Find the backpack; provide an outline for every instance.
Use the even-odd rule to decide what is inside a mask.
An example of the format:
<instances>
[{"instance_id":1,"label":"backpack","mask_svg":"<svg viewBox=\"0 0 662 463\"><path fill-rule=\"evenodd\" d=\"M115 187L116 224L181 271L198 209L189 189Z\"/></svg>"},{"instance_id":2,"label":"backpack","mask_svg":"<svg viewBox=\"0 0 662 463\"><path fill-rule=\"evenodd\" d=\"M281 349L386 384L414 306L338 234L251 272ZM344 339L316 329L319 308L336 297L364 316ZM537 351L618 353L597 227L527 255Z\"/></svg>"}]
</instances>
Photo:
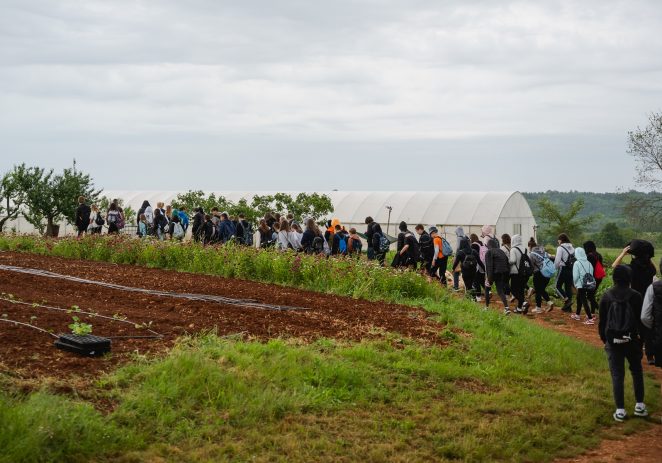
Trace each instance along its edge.
<instances>
[{"instance_id":1,"label":"backpack","mask_svg":"<svg viewBox=\"0 0 662 463\"><path fill-rule=\"evenodd\" d=\"M104 225L105 223L105 221L100 213L97 213L97 215L95 219L95 224L100 227Z\"/></svg>"},{"instance_id":2,"label":"backpack","mask_svg":"<svg viewBox=\"0 0 662 463\"><path fill-rule=\"evenodd\" d=\"M185 234L184 230L180 222L176 222L174 223L173 232L173 237L180 240L184 238Z\"/></svg>"},{"instance_id":3,"label":"backpack","mask_svg":"<svg viewBox=\"0 0 662 463\"><path fill-rule=\"evenodd\" d=\"M377 250L380 254L383 253L387 253L390 249L391 242L388 239L384 234L380 233L375 233L373 240L374 241L375 236L379 245L377 249Z\"/></svg>"},{"instance_id":4,"label":"backpack","mask_svg":"<svg viewBox=\"0 0 662 463\"><path fill-rule=\"evenodd\" d=\"M577 260L574 253L570 253L567 249L568 248L563 247L563 248L568 255L568 256L564 262L565 266L568 268L572 269L574 265Z\"/></svg>"},{"instance_id":5,"label":"backpack","mask_svg":"<svg viewBox=\"0 0 662 463\"><path fill-rule=\"evenodd\" d=\"M518 271L518 275L527 279L533 275L533 266L531 261L526 251L523 254L519 248L515 247L515 248L521 255L519 265L515 265Z\"/></svg>"},{"instance_id":6,"label":"backpack","mask_svg":"<svg viewBox=\"0 0 662 463\"><path fill-rule=\"evenodd\" d=\"M467 274L475 272L478 264L478 261L475 255L472 252L468 254L467 253L462 263L461 268L462 272Z\"/></svg>"},{"instance_id":7,"label":"backpack","mask_svg":"<svg viewBox=\"0 0 662 463\"><path fill-rule=\"evenodd\" d=\"M118 212L118 216L117 218L116 225L118 229L123 229L125 226L125 220L124 215L122 212Z\"/></svg>"},{"instance_id":8,"label":"backpack","mask_svg":"<svg viewBox=\"0 0 662 463\"><path fill-rule=\"evenodd\" d=\"M418 242L412 233L408 232L405 236L405 240L404 243L407 244L408 239L411 241L410 246L411 249L407 251L407 264L411 263L411 261L416 262L418 261L420 255L420 251Z\"/></svg>"},{"instance_id":9,"label":"backpack","mask_svg":"<svg viewBox=\"0 0 662 463\"><path fill-rule=\"evenodd\" d=\"M342 233L338 233L339 239L338 249L338 253L343 255L347 254L348 246L348 241L347 236Z\"/></svg>"},{"instance_id":10,"label":"backpack","mask_svg":"<svg viewBox=\"0 0 662 463\"><path fill-rule=\"evenodd\" d=\"M542 261L540 269L540 272L544 278L552 278L556 273L556 268L554 264L548 256L548 254L541 255L537 253L532 253L532 255L538 256Z\"/></svg>"},{"instance_id":11,"label":"backpack","mask_svg":"<svg viewBox=\"0 0 662 463\"><path fill-rule=\"evenodd\" d=\"M360 254L362 250L362 243L360 239L350 238L349 237L348 244L351 242L351 245L349 251L352 253L356 253Z\"/></svg>"},{"instance_id":12,"label":"backpack","mask_svg":"<svg viewBox=\"0 0 662 463\"><path fill-rule=\"evenodd\" d=\"M605 327L605 332L609 343L616 344L623 344L632 341L632 334L636 326L636 322L634 312L629 302L629 299L620 300L614 298L610 304Z\"/></svg>"},{"instance_id":13,"label":"backpack","mask_svg":"<svg viewBox=\"0 0 662 463\"><path fill-rule=\"evenodd\" d=\"M597 287L597 283L594 276L589 272L587 272L584 266L581 262L576 262L581 266L584 271L584 275L582 279L582 285L583 289L590 291L594 291Z\"/></svg>"},{"instance_id":14,"label":"backpack","mask_svg":"<svg viewBox=\"0 0 662 463\"><path fill-rule=\"evenodd\" d=\"M253 246L253 237L254 233L252 228L252 224L248 222L245 222L244 229L244 234L243 241L245 245L249 246Z\"/></svg>"},{"instance_id":15,"label":"backpack","mask_svg":"<svg viewBox=\"0 0 662 463\"><path fill-rule=\"evenodd\" d=\"M596 280L601 280L605 278L606 277L606 273L602 264L597 256L596 257L596 264L594 270L594 276Z\"/></svg>"},{"instance_id":16,"label":"backpack","mask_svg":"<svg viewBox=\"0 0 662 463\"><path fill-rule=\"evenodd\" d=\"M324 246L324 238L321 236L315 236L315 237L312 242L311 248L310 249L313 254L320 254L324 252L325 251Z\"/></svg>"},{"instance_id":17,"label":"backpack","mask_svg":"<svg viewBox=\"0 0 662 463\"><path fill-rule=\"evenodd\" d=\"M421 260L429 260L433 255L434 250L433 241L429 234L422 234L419 240L419 246L421 255L423 259Z\"/></svg>"},{"instance_id":18,"label":"backpack","mask_svg":"<svg viewBox=\"0 0 662 463\"><path fill-rule=\"evenodd\" d=\"M443 237L441 237L442 241L442 253L444 257L448 257L453 255L453 249L449 242Z\"/></svg>"},{"instance_id":19,"label":"backpack","mask_svg":"<svg viewBox=\"0 0 662 463\"><path fill-rule=\"evenodd\" d=\"M482 263L485 265L485 256L488 250L487 246L481 243L480 242L480 246L479 257ZM493 243L496 242L494 248L499 248L499 243L497 239L493 237L490 237L489 243Z\"/></svg>"}]
</instances>

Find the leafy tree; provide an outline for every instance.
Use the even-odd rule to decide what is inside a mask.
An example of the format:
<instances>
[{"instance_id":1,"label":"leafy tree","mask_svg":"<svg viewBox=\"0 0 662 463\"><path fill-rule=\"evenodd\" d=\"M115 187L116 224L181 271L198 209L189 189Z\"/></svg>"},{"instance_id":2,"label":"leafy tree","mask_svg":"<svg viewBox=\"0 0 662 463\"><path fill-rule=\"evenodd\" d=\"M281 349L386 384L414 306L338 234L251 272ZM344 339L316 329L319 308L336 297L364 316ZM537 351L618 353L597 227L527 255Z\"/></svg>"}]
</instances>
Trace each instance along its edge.
<instances>
[{"instance_id":1,"label":"leafy tree","mask_svg":"<svg viewBox=\"0 0 662 463\"><path fill-rule=\"evenodd\" d=\"M77 200L80 195L85 196L88 200L95 201L101 191L95 190L90 175L71 169L65 169L61 175L55 175L52 169L48 171L38 167L29 167L26 176L22 179L21 187L25 194L25 202L27 209L23 213L24 217L40 232L44 233L44 221L46 221L46 235L51 236L56 234L56 223L65 218L69 223L75 223L75 215L78 204Z\"/></svg>"},{"instance_id":2,"label":"leafy tree","mask_svg":"<svg viewBox=\"0 0 662 463\"><path fill-rule=\"evenodd\" d=\"M172 202L172 207L178 209L186 208L187 212L191 214L195 208L202 207L205 213L209 213L212 208L216 207L220 210L225 211L233 204L222 196L216 197L214 193L207 195L201 190L189 190L188 192L179 194L177 196Z\"/></svg>"},{"instance_id":3,"label":"leafy tree","mask_svg":"<svg viewBox=\"0 0 662 463\"><path fill-rule=\"evenodd\" d=\"M14 166L12 171L5 173L0 181L0 217L0 233L4 228L5 224L9 221L16 219L20 214L22 207L25 202L25 192L21 185L31 183L26 177L28 174L28 169L24 164Z\"/></svg>"},{"instance_id":4,"label":"leafy tree","mask_svg":"<svg viewBox=\"0 0 662 463\"><path fill-rule=\"evenodd\" d=\"M650 114L647 127L642 128L638 127L633 131L628 132L628 153L635 159L636 179L636 184L647 191L657 191L662 185L662 112ZM629 198L627 208L631 212L630 216L637 222L641 223L653 221L657 225L662 224L662 199L657 195L637 196Z\"/></svg>"},{"instance_id":5,"label":"leafy tree","mask_svg":"<svg viewBox=\"0 0 662 463\"><path fill-rule=\"evenodd\" d=\"M543 198L538 201L540 219L543 225L542 233L548 238L552 240L561 233L565 233L575 240L581 237L586 227L595 220L595 216L581 217L579 215L584 206L584 200L580 198L576 200L569 206L565 212L561 210L561 206L552 202L549 199Z\"/></svg>"},{"instance_id":6,"label":"leafy tree","mask_svg":"<svg viewBox=\"0 0 662 463\"><path fill-rule=\"evenodd\" d=\"M613 223L606 223L602 229L602 230L598 236L599 243L604 247L615 248L621 248L626 245L627 240L624 236L620 228L617 224Z\"/></svg>"}]
</instances>

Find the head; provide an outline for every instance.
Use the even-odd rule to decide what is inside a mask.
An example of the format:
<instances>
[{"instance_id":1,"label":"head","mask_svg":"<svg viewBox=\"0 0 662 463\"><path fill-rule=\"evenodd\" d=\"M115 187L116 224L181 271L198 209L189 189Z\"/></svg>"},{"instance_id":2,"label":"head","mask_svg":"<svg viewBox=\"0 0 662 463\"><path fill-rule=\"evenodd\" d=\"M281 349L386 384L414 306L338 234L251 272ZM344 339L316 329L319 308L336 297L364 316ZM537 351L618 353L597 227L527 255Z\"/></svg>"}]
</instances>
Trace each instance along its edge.
<instances>
[{"instance_id":1,"label":"head","mask_svg":"<svg viewBox=\"0 0 662 463\"><path fill-rule=\"evenodd\" d=\"M592 241L585 241L587 242L583 243L583 247L587 254L589 254L597 252L597 248L595 243Z\"/></svg>"},{"instance_id":2,"label":"head","mask_svg":"<svg viewBox=\"0 0 662 463\"><path fill-rule=\"evenodd\" d=\"M99 208L97 204L93 204L91 207L91 210L95 212L98 212L99 210Z\"/></svg>"},{"instance_id":3,"label":"head","mask_svg":"<svg viewBox=\"0 0 662 463\"><path fill-rule=\"evenodd\" d=\"M229 217L227 213L225 212L224 212L220 215L221 219L221 220L225 221L229 220Z\"/></svg>"},{"instance_id":4,"label":"head","mask_svg":"<svg viewBox=\"0 0 662 463\"><path fill-rule=\"evenodd\" d=\"M510 246L511 244L511 238L509 234L503 234L501 237L502 244L506 246Z\"/></svg>"},{"instance_id":5,"label":"head","mask_svg":"<svg viewBox=\"0 0 662 463\"><path fill-rule=\"evenodd\" d=\"M575 249L575 255L577 260L582 260L582 261L587 259L587 255L584 249L580 247L579 247Z\"/></svg>"},{"instance_id":6,"label":"head","mask_svg":"<svg viewBox=\"0 0 662 463\"><path fill-rule=\"evenodd\" d=\"M489 225L484 225L481 229L481 235L482 237L489 236L494 236L494 230L493 226Z\"/></svg>"},{"instance_id":7,"label":"head","mask_svg":"<svg viewBox=\"0 0 662 463\"><path fill-rule=\"evenodd\" d=\"M353 228L350 228L349 232L351 235L355 235L357 232L356 228L352 227Z\"/></svg>"},{"instance_id":8,"label":"head","mask_svg":"<svg viewBox=\"0 0 662 463\"><path fill-rule=\"evenodd\" d=\"M259 222L259 229L264 232L265 230L266 232L269 228L266 219L262 218Z\"/></svg>"},{"instance_id":9,"label":"head","mask_svg":"<svg viewBox=\"0 0 662 463\"><path fill-rule=\"evenodd\" d=\"M115 203L111 203L109 207L109 210L112 211L117 211L118 209L117 204Z\"/></svg>"},{"instance_id":10,"label":"head","mask_svg":"<svg viewBox=\"0 0 662 463\"><path fill-rule=\"evenodd\" d=\"M428 232L433 238L437 236L438 236L438 230L436 227L432 226L430 228L429 226Z\"/></svg>"},{"instance_id":11,"label":"head","mask_svg":"<svg viewBox=\"0 0 662 463\"><path fill-rule=\"evenodd\" d=\"M521 235L517 234L516 234L512 237L511 242L512 246L521 246L522 244L522 239Z\"/></svg>"},{"instance_id":12,"label":"head","mask_svg":"<svg viewBox=\"0 0 662 463\"><path fill-rule=\"evenodd\" d=\"M161 215L161 210L158 208L156 208L154 212L155 219L156 218L157 218L161 216L162 214ZM111 207L112 209L112 206Z\"/></svg>"},{"instance_id":13,"label":"head","mask_svg":"<svg viewBox=\"0 0 662 463\"><path fill-rule=\"evenodd\" d=\"M272 226L275 232L279 232L280 230L280 223L278 222L274 222Z\"/></svg>"},{"instance_id":14,"label":"head","mask_svg":"<svg viewBox=\"0 0 662 463\"><path fill-rule=\"evenodd\" d=\"M243 221L244 219L245 221L245 215L244 213L240 213L238 216L239 220Z\"/></svg>"},{"instance_id":15,"label":"head","mask_svg":"<svg viewBox=\"0 0 662 463\"><path fill-rule=\"evenodd\" d=\"M307 218L305 222L306 229L313 232L316 232L317 228L317 224L315 223L314 219L310 218Z\"/></svg>"},{"instance_id":16,"label":"head","mask_svg":"<svg viewBox=\"0 0 662 463\"><path fill-rule=\"evenodd\" d=\"M342 229L341 225L337 224L336 224L334 228L335 232L337 233L341 231L342 231Z\"/></svg>"},{"instance_id":17,"label":"head","mask_svg":"<svg viewBox=\"0 0 662 463\"><path fill-rule=\"evenodd\" d=\"M399 225L399 229L402 233L403 232L407 231L407 223L405 221L401 221Z\"/></svg>"},{"instance_id":18,"label":"head","mask_svg":"<svg viewBox=\"0 0 662 463\"><path fill-rule=\"evenodd\" d=\"M79 204L84 204L85 202L85 197L83 196L79 196L78 201Z\"/></svg>"},{"instance_id":19,"label":"head","mask_svg":"<svg viewBox=\"0 0 662 463\"><path fill-rule=\"evenodd\" d=\"M294 215L292 213L288 213L287 215L287 219L288 221L292 221L294 219Z\"/></svg>"},{"instance_id":20,"label":"head","mask_svg":"<svg viewBox=\"0 0 662 463\"><path fill-rule=\"evenodd\" d=\"M365 218L365 224L369 225L370 224L374 222L373 218L369 216Z\"/></svg>"},{"instance_id":21,"label":"head","mask_svg":"<svg viewBox=\"0 0 662 463\"><path fill-rule=\"evenodd\" d=\"M298 223L294 222L293 221L290 228L298 233L302 233L303 231Z\"/></svg>"},{"instance_id":22,"label":"head","mask_svg":"<svg viewBox=\"0 0 662 463\"><path fill-rule=\"evenodd\" d=\"M464 227L458 226L455 231L456 236L459 238L465 237L466 236L464 231L463 228Z\"/></svg>"},{"instance_id":23,"label":"head","mask_svg":"<svg viewBox=\"0 0 662 463\"><path fill-rule=\"evenodd\" d=\"M499 245L496 239L489 239L487 243L487 247L490 249L498 249Z\"/></svg>"},{"instance_id":24,"label":"head","mask_svg":"<svg viewBox=\"0 0 662 463\"><path fill-rule=\"evenodd\" d=\"M217 207L212 207L211 210L211 214L215 214L219 212L219 208Z\"/></svg>"},{"instance_id":25,"label":"head","mask_svg":"<svg viewBox=\"0 0 662 463\"><path fill-rule=\"evenodd\" d=\"M143 213L141 213L139 219L140 217L140 221L144 222L148 219L146 219L146 215Z\"/></svg>"},{"instance_id":26,"label":"head","mask_svg":"<svg viewBox=\"0 0 662 463\"><path fill-rule=\"evenodd\" d=\"M143 210L149 207L151 207L149 201L145 200L144 200L141 207Z\"/></svg>"},{"instance_id":27,"label":"head","mask_svg":"<svg viewBox=\"0 0 662 463\"><path fill-rule=\"evenodd\" d=\"M424 227L422 224L418 224L417 226L416 224L415 230L418 235L422 235L425 231Z\"/></svg>"},{"instance_id":28,"label":"head","mask_svg":"<svg viewBox=\"0 0 662 463\"><path fill-rule=\"evenodd\" d=\"M210 222L212 218L211 215L207 214L205 216L205 220L208 222Z\"/></svg>"},{"instance_id":29,"label":"head","mask_svg":"<svg viewBox=\"0 0 662 463\"><path fill-rule=\"evenodd\" d=\"M171 213L173 209L172 206L173 205L167 205L166 207L166 211L167 213Z\"/></svg>"},{"instance_id":30,"label":"head","mask_svg":"<svg viewBox=\"0 0 662 463\"><path fill-rule=\"evenodd\" d=\"M162 209L164 208L164 203L162 202L157 202L157 208Z\"/></svg>"},{"instance_id":31,"label":"head","mask_svg":"<svg viewBox=\"0 0 662 463\"><path fill-rule=\"evenodd\" d=\"M286 217L283 217L280 222L280 230L282 231L289 232L290 230L290 226L289 222Z\"/></svg>"},{"instance_id":32,"label":"head","mask_svg":"<svg viewBox=\"0 0 662 463\"><path fill-rule=\"evenodd\" d=\"M570 240L567 234L563 233L562 233L558 236L557 240L559 244L565 244L570 243Z\"/></svg>"},{"instance_id":33,"label":"head","mask_svg":"<svg viewBox=\"0 0 662 463\"><path fill-rule=\"evenodd\" d=\"M531 237L528 243L529 250L530 249L532 249L536 247L538 245L533 237Z\"/></svg>"},{"instance_id":34,"label":"head","mask_svg":"<svg viewBox=\"0 0 662 463\"><path fill-rule=\"evenodd\" d=\"M470 236L470 242L473 243L479 243L480 241L480 240L477 234L473 233L471 233Z\"/></svg>"},{"instance_id":35,"label":"head","mask_svg":"<svg viewBox=\"0 0 662 463\"><path fill-rule=\"evenodd\" d=\"M622 287L629 287L631 283L631 272L629 267L624 265L619 265L614 269L612 277L615 285Z\"/></svg>"}]
</instances>

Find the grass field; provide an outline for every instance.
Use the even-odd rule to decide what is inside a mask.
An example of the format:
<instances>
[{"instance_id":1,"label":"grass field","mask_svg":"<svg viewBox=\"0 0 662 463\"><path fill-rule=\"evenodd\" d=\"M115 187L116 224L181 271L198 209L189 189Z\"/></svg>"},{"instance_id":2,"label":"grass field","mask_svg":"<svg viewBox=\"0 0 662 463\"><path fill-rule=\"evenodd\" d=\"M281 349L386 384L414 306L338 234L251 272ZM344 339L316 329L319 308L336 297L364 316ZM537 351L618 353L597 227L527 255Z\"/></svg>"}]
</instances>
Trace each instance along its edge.
<instances>
[{"instance_id":1,"label":"grass field","mask_svg":"<svg viewBox=\"0 0 662 463\"><path fill-rule=\"evenodd\" d=\"M423 307L447 326L440 334L449 344L441 349L390 332L380 341L349 342L323 338L311 343L289 338L260 343L210 334L183 339L163 358L137 358L79 391L61 395L44 384L38 392L25 393L9 372L0 373L0 462L65 461L344 461L548 461L557 456L569 456L597 443L611 420L612 405L609 378L602 351L534 324L520 317L507 318L494 311L484 311L471 302L455 299L417 275L400 273L352 261L319 261L313 258L230 249L217 251L165 243L123 243L112 239L44 241L38 238L0 236L0 248L79 258L90 258L172 268L188 265L187 270L267 281L337 294L387 300ZM645 425L633 419L620 428L629 433ZM113 404L99 412L89 403ZM648 401L651 409L658 409L657 396ZM627 404L634 403L628 386Z\"/></svg>"}]
</instances>

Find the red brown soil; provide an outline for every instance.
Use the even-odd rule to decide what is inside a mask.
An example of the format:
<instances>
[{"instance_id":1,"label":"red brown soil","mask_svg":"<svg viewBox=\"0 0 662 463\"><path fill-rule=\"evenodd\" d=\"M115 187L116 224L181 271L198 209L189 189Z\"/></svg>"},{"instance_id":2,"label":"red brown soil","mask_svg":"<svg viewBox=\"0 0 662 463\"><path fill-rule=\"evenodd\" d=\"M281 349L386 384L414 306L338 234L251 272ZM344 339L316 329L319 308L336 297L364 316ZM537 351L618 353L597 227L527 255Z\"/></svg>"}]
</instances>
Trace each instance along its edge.
<instances>
[{"instance_id":1,"label":"red brown soil","mask_svg":"<svg viewBox=\"0 0 662 463\"><path fill-rule=\"evenodd\" d=\"M0 369L22 377L82 375L104 371L128 359L132 353L160 352L171 346L180 335L214 329L219 335L240 334L245 338L264 340L277 337L293 337L305 340L328 338L356 340L383 337L385 332L397 333L401 336L439 345L444 343L438 335L444 326L429 319L426 311L400 305L366 301L241 280L124 265L120 265L7 252L1 252L0 264L47 270L62 274L134 287L170 291L219 295L240 299L251 299L266 303L310 308L304 311L275 311L141 294L100 286L0 270L0 292L11 294L19 300L32 303L46 301L48 305L66 308L76 305L82 310L109 316L117 314L137 323L151 323L151 328L164 336L162 340L130 339L113 341L112 355L102 359L82 357L56 349L53 345L54 338L26 327L0 322ZM103 336L147 335L146 331L123 323L71 313L50 311L39 308L0 301L0 314L7 314L6 318L24 322L58 333L68 332L73 314L93 325L93 334Z\"/></svg>"}]
</instances>

